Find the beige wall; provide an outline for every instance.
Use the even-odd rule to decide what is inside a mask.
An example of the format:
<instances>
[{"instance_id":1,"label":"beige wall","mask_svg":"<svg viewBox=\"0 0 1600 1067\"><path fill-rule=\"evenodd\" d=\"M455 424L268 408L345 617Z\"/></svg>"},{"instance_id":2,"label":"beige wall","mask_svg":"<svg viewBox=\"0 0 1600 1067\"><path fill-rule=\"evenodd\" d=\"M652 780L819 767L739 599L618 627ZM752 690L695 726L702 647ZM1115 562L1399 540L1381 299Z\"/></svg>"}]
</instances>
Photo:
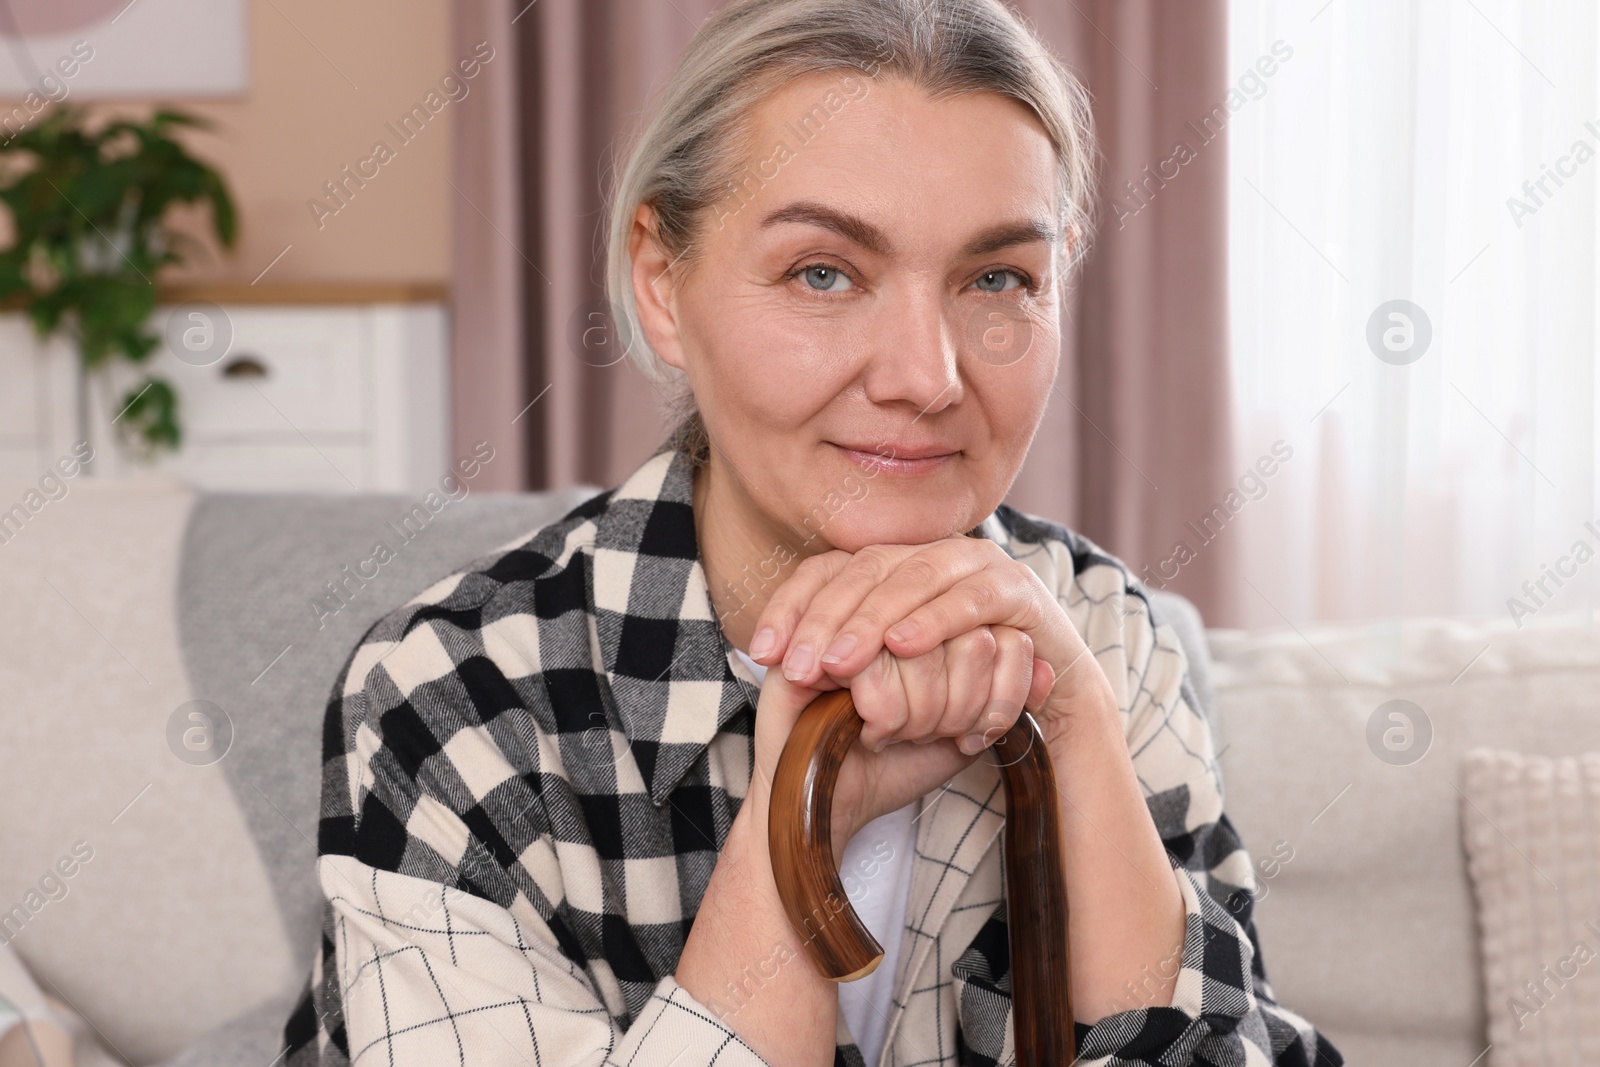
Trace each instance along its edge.
<instances>
[{"instance_id":1,"label":"beige wall","mask_svg":"<svg viewBox=\"0 0 1600 1067\"><path fill-rule=\"evenodd\" d=\"M251 89L243 100L168 102L215 120L217 129L188 138L194 152L222 169L240 205L240 241L233 252L166 275L169 279L250 282L289 245L289 250L261 282L449 281L452 198L457 195L448 182L455 102L446 103L411 142L403 145L388 129L472 49L452 43L450 0L252 0L250 21ZM316 196L330 204L322 185L369 155L380 138L394 150L394 157L319 228L306 202ZM469 102L478 82L467 82Z\"/></svg>"}]
</instances>

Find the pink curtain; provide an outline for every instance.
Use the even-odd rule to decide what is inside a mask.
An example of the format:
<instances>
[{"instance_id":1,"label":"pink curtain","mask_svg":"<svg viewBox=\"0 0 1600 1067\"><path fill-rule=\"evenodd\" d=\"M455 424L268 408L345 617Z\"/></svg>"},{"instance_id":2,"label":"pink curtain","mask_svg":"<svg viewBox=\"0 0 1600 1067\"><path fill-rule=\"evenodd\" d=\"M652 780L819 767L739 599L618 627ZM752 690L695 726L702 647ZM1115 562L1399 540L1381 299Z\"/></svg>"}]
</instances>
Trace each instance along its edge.
<instances>
[{"instance_id":1,"label":"pink curtain","mask_svg":"<svg viewBox=\"0 0 1600 1067\"><path fill-rule=\"evenodd\" d=\"M1104 159L1101 225L1065 325L1060 375L1032 452L1008 500L1017 507L1066 523L1125 561L1152 585L1169 587L1194 599L1211 626L1238 625L1237 539L1214 516L1234 481L1227 366L1226 217L1226 1L1020 0L1016 3L1091 90ZM520 69L520 151L507 150L498 124L463 125L462 179L521 188L520 245L527 255L506 255L502 238L477 223L458 231L457 426L485 425L540 397L520 420L528 433L523 486L612 485L638 464L667 431L655 391L628 363L579 358L576 333L603 324L604 202L619 136L669 74L680 52L718 0L509 0L494 16L515 31ZM462 325L465 279L486 287L482 323ZM525 350L506 342L518 309L524 314ZM522 294L522 309L503 306L513 286ZM465 332L480 347L461 359ZM466 7L496 8L498 0L470 0Z\"/></svg>"},{"instance_id":2,"label":"pink curtain","mask_svg":"<svg viewBox=\"0 0 1600 1067\"><path fill-rule=\"evenodd\" d=\"M1228 362L1227 277L1227 0L1072 0L1026 0L1018 5L1089 88L1104 162L1099 225L1065 337L1057 391L1009 502L1066 523L1120 558L1155 587L1164 586L1193 599L1209 626L1240 626L1239 532L1210 517L1240 476L1233 454Z\"/></svg>"},{"instance_id":3,"label":"pink curtain","mask_svg":"<svg viewBox=\"0 0 1600 1067\"><path fill-rule=\"evenodd\" d=\"M506 0L458 0L453 7L455 55L470 56L478 42L487 41L494 50L494 60L483 65L468 99L454 114L454 172L450 177L453 233L452 340L452 457L471 456L476 442L486 440L495 448L495 461L484 468L477 489L516 490L535 484L527 445L534 422L522 411L532 397L526 357L523 275L527 261L521 243L523 211L522 170L518 156L521 110L517 33Z\"/></svg>"}]
</instances>

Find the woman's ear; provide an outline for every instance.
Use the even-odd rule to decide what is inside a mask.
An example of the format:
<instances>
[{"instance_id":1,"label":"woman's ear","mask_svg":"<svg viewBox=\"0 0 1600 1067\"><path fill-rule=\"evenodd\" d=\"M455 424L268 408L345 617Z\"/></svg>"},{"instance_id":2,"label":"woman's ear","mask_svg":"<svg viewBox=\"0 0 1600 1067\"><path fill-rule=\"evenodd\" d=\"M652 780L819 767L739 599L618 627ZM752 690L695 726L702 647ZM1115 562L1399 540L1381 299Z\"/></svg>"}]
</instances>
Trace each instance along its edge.
<instances>
[{"instance_id":1,"label":"woman's ear","mask_svg":"<svg viewBox=\"0 0 1600 1067\"><path fill-rule=\"evenodd\" d=\"M641 204L636 212L629 240L631 275L636 311L641 327L652 350L668 365L686 371L677 319L676 279L670 269L676 259L669 257L659 240L655 210L648 204Z\"/></svg>"}]
</instances>

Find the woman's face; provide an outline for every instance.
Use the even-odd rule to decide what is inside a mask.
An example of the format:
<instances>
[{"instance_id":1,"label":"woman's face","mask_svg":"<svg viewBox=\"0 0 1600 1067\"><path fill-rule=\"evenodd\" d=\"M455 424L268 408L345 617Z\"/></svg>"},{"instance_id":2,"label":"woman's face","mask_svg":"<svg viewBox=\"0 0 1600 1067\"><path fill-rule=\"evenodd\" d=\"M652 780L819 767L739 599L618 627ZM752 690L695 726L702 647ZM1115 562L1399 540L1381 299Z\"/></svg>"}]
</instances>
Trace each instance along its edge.
<instances>
[{"instance_id":1,"label":"woman's face","mask_svg":"<svg viewBox=\"0 0 1600 1067\"><path fill-rule=\"evenodd\" d=\"M634 286L642 323L657 353L687 373L711 440L717 476L741 490L769 524L805 544L801 553L882 543L923 543L970 530L1002 500L1020 467L1052 387L1058 360L1056 157L1044 129L1023 105L992 92L933 99L901 79L829 71L789 81L755 108L740 182L704 219L692 269L663 271L670 261L642 234L654 227L649 207L641 208L634 236Z\"/></svg>"}]
</instances>

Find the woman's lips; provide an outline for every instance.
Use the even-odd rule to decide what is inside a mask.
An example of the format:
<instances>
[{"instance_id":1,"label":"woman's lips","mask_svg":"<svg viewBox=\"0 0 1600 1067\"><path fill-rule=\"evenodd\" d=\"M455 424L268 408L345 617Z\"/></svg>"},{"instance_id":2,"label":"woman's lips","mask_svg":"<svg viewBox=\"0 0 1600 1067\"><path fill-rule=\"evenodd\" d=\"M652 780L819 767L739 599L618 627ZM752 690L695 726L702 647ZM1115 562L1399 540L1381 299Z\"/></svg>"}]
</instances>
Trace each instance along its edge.
<instances>
[{"instance_id":1,"label":"woman's lips","mask_svg":"<svg viewBox=\"0 0 1600 1067\"><path fill-rule=\"evenodd\" d=\"M917 475L929 473L942 468L952 462L958 452L929 453L926 449L912 455L900 452L891 446L884 446L876 449L866 450L835 444L838 449L859 466L873 473L887 473L901 475Z\"/></svg>"}]
</instances>

